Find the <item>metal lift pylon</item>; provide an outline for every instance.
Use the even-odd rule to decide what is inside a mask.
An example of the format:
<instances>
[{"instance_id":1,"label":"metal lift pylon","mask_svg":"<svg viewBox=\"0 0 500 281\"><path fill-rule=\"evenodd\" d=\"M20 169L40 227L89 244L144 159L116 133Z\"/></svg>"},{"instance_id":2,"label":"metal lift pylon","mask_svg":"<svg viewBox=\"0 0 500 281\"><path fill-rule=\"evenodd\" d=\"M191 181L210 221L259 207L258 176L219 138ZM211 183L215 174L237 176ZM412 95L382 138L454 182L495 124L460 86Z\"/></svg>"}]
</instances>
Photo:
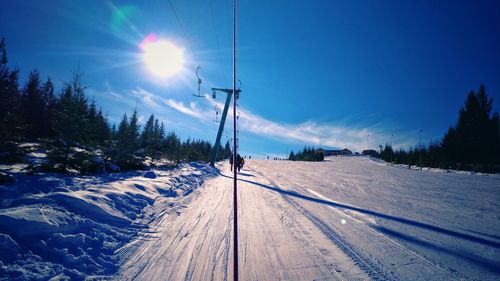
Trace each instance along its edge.
<instances>
[{"instance_id":1,"label":"metal lift pylon","mask_svg":"<svg viewBox=\"0 0 500 281\"><path fill-rule=\"evenodd\" d=\"M224 128L228 110L231 103L233 89L213 88L212 89L214 96L216 91L224 92L227 95L224 108L222 114L218 131L214 146L211 155L211 161L209 165L214 166L217 159L220 142ZM240 89L236 89L236 99L240 98L239 97L239 93L242 91Z\"/></svg>"}]
</instances>

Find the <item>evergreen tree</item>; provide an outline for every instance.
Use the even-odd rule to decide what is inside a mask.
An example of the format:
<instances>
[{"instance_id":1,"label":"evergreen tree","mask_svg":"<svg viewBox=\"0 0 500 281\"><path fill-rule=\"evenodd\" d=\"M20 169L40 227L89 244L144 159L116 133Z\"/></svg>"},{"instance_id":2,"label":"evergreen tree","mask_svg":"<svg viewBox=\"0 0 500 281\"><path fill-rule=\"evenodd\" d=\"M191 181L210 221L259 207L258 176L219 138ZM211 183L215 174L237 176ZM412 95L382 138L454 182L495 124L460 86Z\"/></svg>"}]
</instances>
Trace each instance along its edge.
<instances>
[{"instance_id":1,"label":"evergreen tree","mask_svg":"<svg viewBox=\"0 0 500 281\"><path fill-rule=\"evenodd\" d=\"M165 129L164 124L162 121L159 125L159 123L158 119L155 119L154 129L153 131L151 148L153 153L153 159L157 159L161 158L163 147L162 148L165 138Z\"/></svg>"},{"instance_id":2,"label":"evergreen tree","mask_svg":"<svg viewBox=\"0 0 500 281\"><path fill-rule=\"evenodd\" d=\"M303 150L296 153L295 154L292 150L288 158L289 160L298 161L323 161L324 159L324 155L323 153L318 151L313 147L304 147L304 149Z\"/></svg>"},{"instance_id":3,"label":"evergreen tree","mask_svg":"<svg viewBox=\"0 0 500 281\"><path fill-rule=\"evenodd\" d=\"M130 155L128 148L129 129L129 125L128 121L127 114L125 113L122 118L117 130L116 135L115 156L115 160L119 163L126 163L127 159Z\"/></svg>"},{"instance_id":4,"label":"evergreen tree","mask_svg":"<svg viewBox=\"0 0 500 281\"><path fill-rule=\"evenodd\" d=\"M455 127L450 128L444 137L441 144L445 158L450 162L449 164L453 167L458 163L462 166L469 166L472 164L478 165L479 163L488 164L500 163L500 152L498 147L500 142L498 126L498 113L491 114L493 100L486 95L485 87L481 85L478 92L470 92L463 107L459 110L459 118Z\"/></svg>"},{"instance_id":5,"label":"evergreen tree","mask_svg":"<svg viewBox=\"0 0 500 281\"><path fill-rule=\"evenodd\" d=\"M73 103L72 105L73 111L71 115L71 119L77 129L75 136L75 141L86 144L90 142L89 136L87 135L88 129L89 120L88 115L88 104L87 99L84 93L85 87L81 85L81 73L76 73L73 78L72 85L71 85L73 92Z\"/></svg>"},{"instance_id":6,"label":"evergreen tree","mask_svg":"<svg viewBox=\"0 0 500 281\"><path fill-rule=\"evenodd\" d=\"M137 110L134 110L129 122L128 133L128 145L130 150L134 153L136 153L140 148L140 143L139 139L140 131L139 133L140 127L138 123L138 119L137 114L138 114Z\"/></svg>"},{"instance_id":7,"label":"evergreen tree","mask_svg":"<svg viewBox=\"0 0 500 281\"><path fill-rule=\"evenodd\" d=\"M72 82L65 85L61 94L58 102L55 107L55 119L53 123L54 128L53 129L57 137L61 138L70 144L87 144L89 141L89 137L87 134L89 130L89 121L87 100L84 93L84 88L80 83L81 75L77 74L74 77Z\"/></svg>"},{"instance_id":8,"label":"evergreen tree","mask_svg":"<svg viewBox=\"0 0 500 281\"><path fill-rule=\"evenodd\" d=\"M227 159L231 157L232 157L232 152L231 147L229 142L228 140L225 144L222 156L222 159Z\"/></svg>"},{"instance_id":9,"label":"evergreen tree","mask_svg":"<svg viewBox=\"0 0 500 281\"><path fill-rule=\"evenodd\" d=\"M100 108L97 114L97 118L95 127L97 138L97 144L101 146L105 145L106 141L111 137L111 129L108 123L107 117L105 117L102 113L102 108Z\"/></svg>"},{"instance_id":10,"label":"evergreen tree","mask_svg":"<svg viewBox=\"0 0 500 281\"><path fill-rule=\"evenodd\" d=\"M185 161L208 161L212 148L210 142L189 139L183 144L175 133L169 133L165 138L165 125L151 115L141 132L136 109L129 119L125 113L118 128L109 126L107 118L94 100L89 103L85 94L85 88L81 83L81 74L77 72L69 83L65 84L56 97L53 82L49 78L42 84L38 71L32 71L22 91L19 90L18 79L19 70L9 70L5 42L2 38L0 45L0 161L6 161L5 156L18 148L18 143L25 138L38 139L46 146L49 162L43 169L52 171L73 172L83 172L94 171L92 160L96 156L103 156L106 168L115 161L123 169L133 169L142 167L144 153L156 159L163 155L176 162ZM228 142L225 147L219 146L219 160L232 155Z\"/></svg>"},{"instance_id":11,"label":"evergreen tree","mask_svg":"<svg viewBox=\"0 0 500 281\"><path fill-rule=\"evenodd\" d=\"M183 154L181 142L177 135L173 132L169 132L166 137L163 147L164 147L163 151L167 159L169 159L177 162L178 164L183 158Z\"/></svg>"},{"instance_id":12,"label":"evergreen tree","mask_svg":"<svg viewBox=\"0 0 500 281\"><path fill-rule=\"evenodd\" d=\"M151 145L152 147L153 134L155 127L155 118L153 114L149 117L149 118L145 124L142 132L140 137L141 141L141 147L145 149L146 150L145 154L148 156L152 156L149 151L150 151Z\"/></svg>"},{"instance_id":13,"label":"evergreen tree","mask_svg":"<svg viewBox=\"0 0 500 281\"><path fill-rule=\"evenodd\" d=\"M23 90L22 101L22 112L24 117L23 119L26 123L26 129L25 134L28 138L32 139L44 136L47 132L43 132L44 124L44 119L43 119L46 115L46 109L43 95L41 86L40 77L38 72L39 71L35 70L30 73L29 78Z\"/></svg>"},{"instance_id":14,"label":"evergreen tree","mask_svg":"<svg viewBox=\"0 0 500 281\"><path fill-rule=\"evenodd\" d=\"M73 121L73 91L70 85L66 84L63 89L58 103L56 105L56 117L53 124L53 130L59 138L68 140L73 141L76 137L76 132L78 129L76 125Z\"/></svg>"},{"instance_id":15,"label":"evergreen tree","mask_svg":"<svg viewBox=\"0 0 500 281\"><path fill-rule=\"evenodd\" d=\"M492 162L496 164L496 165L500 165L500 116L498 112L495 112L492 116L490 123L490 128L487 130L492 134L488 136L489 141L488 146L491 150Z\"/></svg>"},{"instance_id":16,"label":"evergreen tree","mask_svg":"<svg viewBox=\"0 0 500 281\"><path fill-rule=\"evenodd\" d=\"M46 82L42 86L42 93L45 106L45 116L42 117L43 121L42 122L42 131L44 132L44 136L52 137L54 136L53 127L53 123L56 116L56 111L57 99L55 95L55 91L54 86L50 78L47 78Z\"/></svg>"},{"instance_id":17,"label":"evergreen tree","mask_svg":"<svg viewBox=\"0 0 500 281\"><path fill-rule=\"evenodd\" d=\"M108 127L109 131L108 135L103 144L103 157L105 169L109 169L111 165L112 162L116 159L117 159L117 145L118 133L116 129L116 125L114 123L110 130L106 122L106 127Z\"/></svg>"},{"instance_id":18,"label":"evergreen tree","mask_svg":"<svg viewBox=\"0 0 500 281\"><path fill-rule=\"evenodd\" d=\"M85 133L85 142L91 146L96 147L99 143L98 129L99 123L99 119L97 110L94 98L88 108L86 116Z\"/></svg>"},{"instance_id":19,"label":"evergreen tree","mask_svg":"<svg viewBox=\"0 0 500 281\"><path fill-rule=\"evenodd\" d=\"M10 70L8 66L8 62L5 39L0 40L0 162L9 162L16 161L22 152L18 148L16 143L21 136L22 126L21 121L20 110L20 93L18 83L18 79L19 69Z\"/></svg>"},{"instance_id":20,"label":"evergreen tree","mask_svg":"<svg viewBox=\"0 0 500 281\"><path fill-rule=\"evenodd\" d=\"M129 121L125 113L120 123L116 137L116 157L115 159L120 168L127 170L130 169L141 169L143 166L143 154L140 148L139 132L139 128L137 114L137 110L134 111Z\"/></svg>"},{"instance_id":21,"label":"evergreen tree","mask_svg":"<svg viewBox=\"0 0 500 281\"><path fill-rule=\"evenodd\" d=\"M389 162L393 161L393 159L394 153L391 145L387 144L386 144L381 152L380 156L384 161Z\"/></svg>"}]
</instances>

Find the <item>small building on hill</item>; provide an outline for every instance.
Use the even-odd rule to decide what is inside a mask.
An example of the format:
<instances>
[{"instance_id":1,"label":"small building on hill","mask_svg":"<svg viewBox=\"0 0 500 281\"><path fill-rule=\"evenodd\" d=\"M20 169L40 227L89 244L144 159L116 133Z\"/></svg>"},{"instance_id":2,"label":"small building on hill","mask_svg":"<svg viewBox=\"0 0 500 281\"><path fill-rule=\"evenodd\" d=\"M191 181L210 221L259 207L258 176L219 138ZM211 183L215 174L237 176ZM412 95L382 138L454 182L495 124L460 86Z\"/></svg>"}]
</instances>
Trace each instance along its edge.
<instances>
[{"instance_id":1,"label":"small building on hill","mask_svg":"<svg viewBox=\"0 0 500 281\"><path fill-rule=\"evenodd\" d=\"M372 149L367 149L369 150L363 150L362 153L363 155L370 156L376 155L378 154L377 151L376 151Z\"/></svg>"},{"instance_id":2,"label":"small building on hill","mask_svg":"<svg viewBox=\"0 0 500 281\"><path fill-rule=\"evenodd\" d=\"M341 149L341 155L352 155L353 153L353 152L346 148L345 147L342 151Z\"/></svg>"}]
</instances>

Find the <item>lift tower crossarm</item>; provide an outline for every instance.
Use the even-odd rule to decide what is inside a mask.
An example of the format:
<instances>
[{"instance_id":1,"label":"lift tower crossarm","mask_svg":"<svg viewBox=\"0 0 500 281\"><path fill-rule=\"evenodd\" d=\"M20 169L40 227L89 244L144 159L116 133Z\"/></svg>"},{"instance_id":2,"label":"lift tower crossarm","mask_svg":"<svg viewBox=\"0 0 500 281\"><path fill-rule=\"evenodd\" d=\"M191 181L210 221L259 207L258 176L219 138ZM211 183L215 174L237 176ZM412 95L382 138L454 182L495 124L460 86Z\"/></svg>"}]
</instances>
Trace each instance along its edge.
<instances>
[{"instance_id":1,"label":"lift tower crossarm","mask_svg":"<svg viewBox=\"0 0 500 281\"><path fill-rule=\"evenodd\" d=\"M225 105L222 114L218 131L216 139L211 155L211 161L209 165L214 166L215 162L216 162L221 139L223 130L224 128L228 110L230 105L233 91L233 89L213 88L212 87L212 91L219 91L223 92L227 94ZM238 98L241 91L240 89L235 90L236 98Z\"/></svg>"},{"instance_id":2,"label":"lift tower crossarm","mask_svg":"<svg viewBox=\"0 0 500 281\"><path fill-rule=\"evenodd\" d=\"M233 89L216 88L211 88L212 91L219 91L223 92L227 94L232 94L233 90ZM236 97L239 98L239 94L241 91L241 89L236 89Z\"/></svg>"}]
</instances>

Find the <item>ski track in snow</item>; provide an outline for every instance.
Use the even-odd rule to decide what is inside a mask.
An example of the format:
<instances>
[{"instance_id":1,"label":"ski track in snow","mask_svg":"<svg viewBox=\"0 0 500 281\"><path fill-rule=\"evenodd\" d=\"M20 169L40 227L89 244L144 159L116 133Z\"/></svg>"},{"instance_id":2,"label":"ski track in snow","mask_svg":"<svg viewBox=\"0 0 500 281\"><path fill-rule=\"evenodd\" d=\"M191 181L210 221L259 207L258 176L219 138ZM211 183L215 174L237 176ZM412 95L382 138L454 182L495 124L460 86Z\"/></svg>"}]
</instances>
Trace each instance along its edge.
<instances>
[{"instance_id":1,"label":"ski track in snow","mask_svg":"<svg viewBox=\"0 0 500 281\"><path fill-rule=\"evenodd\" d=\"M499 227L498 204L500 184L497 178L493 177L487 179L480 177L444 174L416 171L406 171L386 166L374 168L371 161L363 158L338 158L328 165L328 170L324 169L325 163L309 163L307 170L302 163L288 162L271 167L265 161L252 167L275 181L268 188L281 189L296 202L334 229L341 231L339 237L346 237L362 255L367 256L387 272L394 272L398 279L427 280L497 280L499 275L498 265L499 261L498 242L492 241L496 236L484 232L495 233ZM449 208L445 204L435 213L425 208L403 208L407 200L426 203L434 201L439 202L456 193L463 193L458 198L460 202L474 202L473 208ZM425 218L431 217L439 221L429 224L429 232L418 228L409 232L409 239L399 233L398 224L366 214L377 214L376 210L383 215L394 212L407 214L411 220L394 218L408 224L415 218L415 226L403 226L404 232L421 225L426 228ZM479 234L484 237L474 237L457 231L469 223L469 228L464 228L472 232L470 224L478 221L482 223ZM442 194L430 198L416 194L408 195L416 186L425 193L438 191ZM363 214L354 211L360 207L342 209L342 206L356 205L363 204L365 208L376 208ZM475 213L479 202L484 219L470 219L467 213ZM302 202L304 197L309 197L307 201L328 201L335 204L328 205ZM418 177L432 184L421 185L415 183ZM458 218L445 228L441 227L451 217ZM441 245L429 251L429 246L435 241ZM343 198L340 204L329 198ZM390 225L391 231L379 231ZM334 196L324 196L322 191L326 191ZM347 226L340 223L340 217L347 222ZM464 238L473 240L457 242ZM440 217L434 214L447 214ZM436 235L433 231L442 231ZM477 190L470 192L471 187ZM463 251L463 255L456 254Z\"/></svg>"},{"instance_id":2,"label":"ski track in snow","mask_svg":"<svg viewBox=\"0 0 500 281\"><path fill-rule=\"evenodd\" d=\"M319 163L282 161L250 160L238 176L238 219L240 280L500 280L500 177L490 177L403 169L381 164L363 157L335 157ZM102 253L95 254L91 248L84 248L92 255L106 259L95 258L105 270L109 261L115 263L110 269L118 266L117 274L101 271L96 278L123 280L233 280L233 190L232 173L226 163L217 163L218 173L204 165L194 163L172 171L158 172L158 177L147 178L136 174L116 180L96 177L70 178L41 178L36 180L47 182L40 194L28 194L16 199L16 188L6 189L0 212L0 226L8 226L12 219L28 221L33 231L41 231L41 241L32 248L39 251L39 244L63 242L54 249L67 247L76 254L80 236L87 245L95 240L91 233L80 227L66 228L84 221L94 221L99 230L114 236L106 237ZM14 248L18 252L31 245L15 244L29 240L13 229L1 229L0 249ZM29 272L32 268L54 266L31 255L23 276L55 277L47 269L45 273ZM0 259L0 281L4 270L11 270L7 262ZM105 248L112 239L121 239L111 248ZM72 272L65 269L57 278L63 278ZM82 279L86 269L73 275ZM78 265L61 262L70 269Z\"/></svg>"},{"instance_id":3,"label":"ski track in snow","mask_svg":"<svg viewBox=\"0 0 500 281\"><path fill-rule=\"evenodd\" d=\"M343 240L336 232L320 219L308 211L303 208L287 195L282 194L283 198L292 206L307 218L330 240L346 255L353 261L356 266L366 274L363 279L369 277L373 280L390 280L393 278L390 277L377 266L374 262L358 253L353 248L348 242ZM345 276L345 278L335 269L336 276L341 280L350 280L350 275ZM279 185L269 178L265 179L274 187L280 189ZM356 274L356 279L360 279L360 275L365 275L361 272ZM264 178L266 176L260 175Z\"/></svg>"},{"instance_id":4,"label":"ski track in snow","mask_svg":"<svg viewBox=\"0 0 500 281\"><path fill-rule=\"evenodd\" d=\"M339 157L320 163L249 160L238 177L239 255L240 280L498 280L500 272L493 267L499 264L498 234L499 226L499 194L500 182L498 178L399 169L358 157L349 158ZM185 207L175 214L166 214L157 224L164 232L152 240L140 240L139 251L124 253L122 268L117 279L134 280L232 280L232 174L226 166L219 164L220 176L205 183L204 187L189 195ZM182 229L190 229L189 240L183 241ZM466 192L473 186L474 192ZM354 206L349 209L341 206Z\"/></svg>"},{"instance_id":5,"label":"ski track in snow","mask_svg":"<svg viewBox=\"0 0 500 281\"><path fill-rule=\"evenodd\" d=\"M444 270L444 269L440 267L421 255L413 251L407 247L396 241L372 229L369 225L365 224L360 220L349 214L345 212L342 212L331 206L328 206L331 210L343 216L347 216L354 222L358 224L374 234L394 244L404 251L412 255L429 264L440 268ZM324 200L334 202L334 201L313 190L307 189L310 193Z\"/></svg>"},{"instance_id":6,"label":"ski track in snow","mask_svg":"<svg viewBox=\"0 0 500 281\"><path fill-rule=\"evenodd\" d=\"M242 180L239 185L239 199L242 206L239 210L240 260L240 270L243 280L367 280L372 276L376 280L386 279L369 264L351 251L345 242L340 248L327 240L333 235L331 230L309 214L305 214L294 202L288 201L281 196L263 189L257 189ZM230 246L232 234L232 182L228 173L223 173L219 178L208 182L203 188L192 194L190 208L184 209L179 215L165 216L159 224L167 231L155 240L141 240L140 250L134 252L123 249L121 260L125 261L117 278L121 280L231 280L232 272L232 254ZM182 242L181 230L187 227L191 230L193 239L186 243ZM297 217L290 219L283 216L293 208ZM325 237L314 239L322 233L328 233ZM248 174L241 179L256 177ZM312 246L314 242L322 247ZM342 253L341 247L349 254ZM362 267L368 268L368 274Z\"/></svg>"}]
</instances>

